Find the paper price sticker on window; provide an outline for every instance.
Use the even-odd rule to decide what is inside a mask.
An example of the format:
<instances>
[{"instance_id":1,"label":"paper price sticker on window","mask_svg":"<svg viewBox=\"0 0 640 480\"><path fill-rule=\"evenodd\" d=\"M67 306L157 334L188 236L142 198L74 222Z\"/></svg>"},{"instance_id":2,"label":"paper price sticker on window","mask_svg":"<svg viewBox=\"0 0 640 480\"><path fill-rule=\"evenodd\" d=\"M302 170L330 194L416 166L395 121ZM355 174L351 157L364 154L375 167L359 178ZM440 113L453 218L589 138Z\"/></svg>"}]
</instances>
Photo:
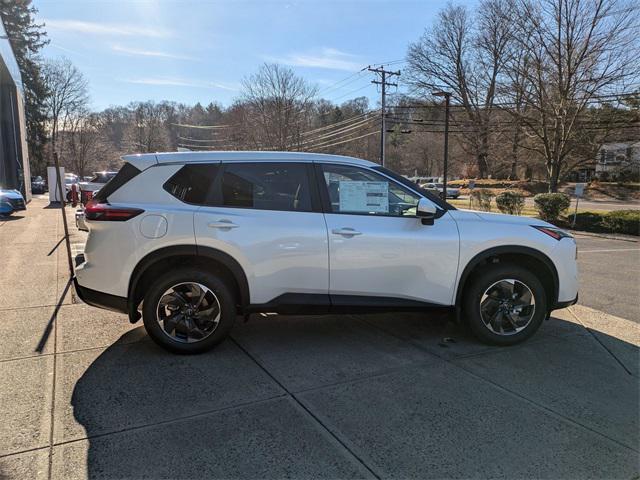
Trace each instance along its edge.
<instances>
[{"instance_id":1,"label":"paper price sticker on window","mask_svg":"<svg viewBox=\"0 0 640 480\"><path fill-rule=\"evenodd\" d=\"M354 181L339 181L339 206L341 212L389 213L388 182Z\"/></svg>"}]
</instances>

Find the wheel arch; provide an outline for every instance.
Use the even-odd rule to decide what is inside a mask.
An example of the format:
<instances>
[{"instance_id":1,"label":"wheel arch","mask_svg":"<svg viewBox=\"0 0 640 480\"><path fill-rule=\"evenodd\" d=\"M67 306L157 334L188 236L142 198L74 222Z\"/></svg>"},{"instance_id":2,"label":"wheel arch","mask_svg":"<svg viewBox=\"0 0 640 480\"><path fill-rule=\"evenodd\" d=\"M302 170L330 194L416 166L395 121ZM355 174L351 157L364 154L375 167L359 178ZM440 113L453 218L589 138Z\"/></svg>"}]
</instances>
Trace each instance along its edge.
<instances>
[{"instance_id":1,"label":"wheel arch","mask_svg":"<svg viewBox=\"0 0 640 480\"><path fill-rule=\"evenodd\" d=\"M250 298L248 281L243 268L233 257L222 251L213 248L191 245L173 245L175 246L164 247L149 253L138 262L131 275L128 290L128 310L130 321L133 323L140 319L140 315L138 311L138 306L142 300L146 287L152 279L172 265L203 267L217 271L228 279L232 284L239 306L243 309L249 305Z\"/></svg>"},{"instance_id":2,"label":"wheel arch","mask_svg":"<svg viewBox=\"0 0 640 480\"><path fill-rule=\"evenodd\" d=\"M541 274L540 279L544 286L548 299L548 308L550 312L557 302L559 289L559 279L557 270L553 262L547 255L540 251L530 247L515 245L509 245L490 248L479 253L470 260L465 267L460 277L456 291L455 304L458 317L460 319L462 300L462 295L466 284L472 276L476 269L484 264L491 263L514 261L521 265L527 266L537 273Z\"/></svg>"}]
</instances>

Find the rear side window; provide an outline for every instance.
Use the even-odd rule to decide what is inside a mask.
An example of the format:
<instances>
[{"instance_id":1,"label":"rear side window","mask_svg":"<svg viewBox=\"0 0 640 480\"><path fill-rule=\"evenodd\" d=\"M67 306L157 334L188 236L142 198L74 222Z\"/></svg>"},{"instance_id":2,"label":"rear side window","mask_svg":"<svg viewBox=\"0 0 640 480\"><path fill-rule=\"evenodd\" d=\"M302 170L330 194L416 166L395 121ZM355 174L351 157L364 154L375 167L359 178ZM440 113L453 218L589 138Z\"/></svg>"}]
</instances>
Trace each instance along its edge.
<instances>
[{"instance_id":1,"label":"rear side window","mask_svg":"<svg viewBox=\"0 0 640 480\"><path fill-rule=\"evenodd\" d=\"M97 193L94 198L98 201L106 201L109 196L140 173L141 171L130 163L125 163L115 176L102 187Z\"/></svg>"},{"instance_id":2,"label":"rear side window","mask_svg":"<svg viewBox=\"0 0 640 480\"><path fill-rule=\"evenodd\" d=\"M219 164L189 164L184 166L169 179L163 186L166 191L176 198L187 203L197 205L205 205L212 190L214 182L219 170Z\"/></svg>"},{"instance_id":3,"label":"rear side window","mask_svg":"<svg viewBox=\"0 0 640 480\"><path fill-rule=\"evenodd\" d=\"M312 211L310 185L306 165L293 163L261 163L230 163L225 166L221 184L222 196L222 205L227 207L250 208L266 210L293 211Z\"/></svg>"}]
</instances>

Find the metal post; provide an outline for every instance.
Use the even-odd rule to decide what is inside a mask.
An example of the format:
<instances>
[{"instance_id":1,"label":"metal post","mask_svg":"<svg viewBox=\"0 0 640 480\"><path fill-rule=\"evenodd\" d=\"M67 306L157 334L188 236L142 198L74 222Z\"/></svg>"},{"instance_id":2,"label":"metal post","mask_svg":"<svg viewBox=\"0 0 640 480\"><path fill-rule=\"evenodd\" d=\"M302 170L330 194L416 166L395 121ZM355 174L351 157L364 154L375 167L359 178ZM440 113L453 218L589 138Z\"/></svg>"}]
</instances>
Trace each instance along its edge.
<instances>
[{"instance_id":1,"label":"metal post","mask_svg":"<svg viewBox=\"0 0 640 480\"><path fill-rule=\"evenodd\" d=\"M74 275L74 269L70 244L68 227L65 208L65 198L60 175L60 170L58 156L57 152L54 152L53 155L56 172L56 177L59 197L60 201L64 232L64 236L66 245L69 269L71 279Z\"/></svg>"},{"instance_id":2,"label":"metal post","mask_svg":"<svg viewBox=\"0 0 640 480\"><path fill-rule=\"evenodd\" d=\"M386 131L385 107L386 103L386 71L382 70L381 77L381 86L382 90L381 101L381 108L382 112L381 123L381 138L380 153L381 165L384 166L385 160L385 153Z\"/></svg>"},{"instance_id":3,"label":"metal post","mask_svg":"<svg viewBox=\"0 0 640 480\"><path fill-rule=\"evenodd\" d=\"M451 94L448 92L446 92L445 97L445 124L444 153L443 176L443 201L446 201L447 195L447 186L448 164L448 150L449 128L449 122L450 100Z\"/></svg>"}]
</instances>

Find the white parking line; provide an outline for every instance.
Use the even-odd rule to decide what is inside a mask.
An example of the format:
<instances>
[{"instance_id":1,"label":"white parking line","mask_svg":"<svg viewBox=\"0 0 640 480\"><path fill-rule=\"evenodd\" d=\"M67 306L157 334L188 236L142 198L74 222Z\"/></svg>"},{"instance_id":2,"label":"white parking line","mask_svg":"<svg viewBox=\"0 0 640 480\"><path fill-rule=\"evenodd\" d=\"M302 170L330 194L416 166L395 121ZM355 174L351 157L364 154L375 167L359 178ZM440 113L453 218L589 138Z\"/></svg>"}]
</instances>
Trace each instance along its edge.
<instances>
[{"instance_id":1,"label":"white parking line","mask_svg":"<svg viewBox=\"0 0 640 480\"><path fill-rule=\"evenodd\" d=\"M627 249L607 249L587 250L582 250L578 249L579 253L592 253L611 252L616 252L621 251L619 252L636 251L640 251L640 248L631 248Z\"/></svg>"}]
</instances>

